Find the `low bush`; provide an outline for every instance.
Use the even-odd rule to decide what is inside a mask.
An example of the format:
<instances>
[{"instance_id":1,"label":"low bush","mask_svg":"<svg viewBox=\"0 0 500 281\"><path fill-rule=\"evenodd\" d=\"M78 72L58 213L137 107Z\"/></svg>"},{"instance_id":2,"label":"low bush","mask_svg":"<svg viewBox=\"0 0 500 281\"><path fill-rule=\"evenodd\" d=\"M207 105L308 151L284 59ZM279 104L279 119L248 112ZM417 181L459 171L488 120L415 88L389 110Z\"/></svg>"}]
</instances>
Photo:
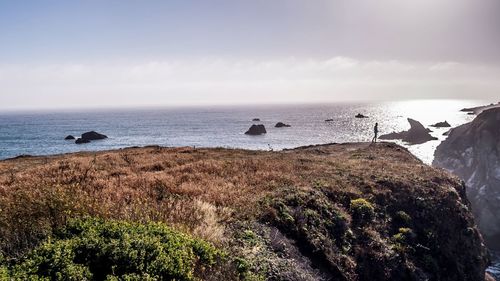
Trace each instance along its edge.
<instances>
[{"instance_id":1,"label":"low bush","mask_svg":"<svg viewBox=\"0 0 500 281\"><path fill-rule=\"evenodd\" d=\"M221 264L224 254L209 243L203 241L173 230L163 224L157 223L140 224L121 221L108 221L92 218L70 220L66 226L55 233L52 237L42 244L20 261L5 268L0 268L0 274L15 280L161 280L197 280Z\"/></svg>"},{"instance_id":2,"label":"low bush","mask_svg":"<svg viewBox=\"0 0 500 281\"><path fill-rule=\"evenodd\" d=\"M350 209L352 213L352 216L355 222L361 223L365 223L373 220L375 214L373 205L365 199L361 198L357 199L355 199L350 201Z\"/></svg>"},{"instance_id":3,"label":"low bush","mask_svg":"<svg viewBox=\"0 0 500 281\"><path fill-rule=\"evenodd\" d=\"M399 228L399 229L398 233L393 236L393 240L396 242L401 243L406 243L410 241L410 240L413 236L414 235L412 230L409 228Z\"/></svg>"},{"instance_id":4,"label":"low bush","mask_svg":"<svg viewBox=\"0 0 500 281\"><path fill-rule=\"evenodd\" d=\"M403 211L398 211L394 216L393 220L396 225L402 227L407 227L411 225L412 219L410 215Z\"/></svg>"}]
</instances>

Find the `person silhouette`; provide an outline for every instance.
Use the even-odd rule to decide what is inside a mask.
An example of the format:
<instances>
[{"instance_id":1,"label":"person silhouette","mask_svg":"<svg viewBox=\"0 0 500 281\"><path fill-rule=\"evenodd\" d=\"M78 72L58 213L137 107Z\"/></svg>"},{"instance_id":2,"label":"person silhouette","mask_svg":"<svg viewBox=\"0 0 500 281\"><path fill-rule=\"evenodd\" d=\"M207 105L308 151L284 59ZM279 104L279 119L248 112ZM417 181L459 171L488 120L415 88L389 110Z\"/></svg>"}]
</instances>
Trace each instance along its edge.
<instances>
[{"instance_id":1,"label":"person silhouette","mask_svg":"<svg viewBox=\"0 0 500 281\"><path fill-rule=\"evenodd\" d=\"M374 136L372 140L372 143L376 143L377 142L378 132L378 123L375 123L374 130Z\"/></svg>"}]
</instances>

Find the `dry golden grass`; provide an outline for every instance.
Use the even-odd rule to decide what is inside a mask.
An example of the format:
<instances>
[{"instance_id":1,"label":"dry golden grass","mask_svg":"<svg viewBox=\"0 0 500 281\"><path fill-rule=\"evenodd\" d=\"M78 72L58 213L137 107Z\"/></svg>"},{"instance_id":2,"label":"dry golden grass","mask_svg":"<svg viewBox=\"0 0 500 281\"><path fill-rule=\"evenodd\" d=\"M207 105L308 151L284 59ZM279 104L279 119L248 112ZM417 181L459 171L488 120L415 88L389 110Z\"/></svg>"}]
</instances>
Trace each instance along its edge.
<instances>
[{"instance_id":1,"label":"dry golden grass","mask_svg":"<svg viewBox=\"0 0 500 281\"><path fill-rule=\"evenodd\" d=\"M358 234L387 248L392 235L386 223L385 204L395 194L399 196L428 196L437 202L446 198L461 198L456 189L462 184L444 172L425 165L401 147L386 143L374 145L361 143L314 146L276 152L229 149L208 149L147 147L90 153L79 153L42 157L29 157L0 161L0 251L10 256L16 256L31 248L64 223L69 217L86 215L143 222L148 221L160 221L218 245L228 245L235 236L233 225L243 221L253 222L261 220L266 209L261 207L265 198L276 198L282 196L292 189L306 192L320 190L330 198L338 211L351 224L349 205L352 198L365 198L374 203L379 214L378 221ZM395 209L405 207L391 202Z\"/></svg>"},{"instance_id":2,"label":"dry golden grass","mask_svg":"<svg viewBox=\"0 0 500 281\"><path fill-rule=\"evenodd\" d=\"M400 173L404 168L405 162L413 168L418 161L403 151L386 156L387 149L383 144L373 147L363 144L310 147L291 151L273 152L218 149L166 148L157 147L135 148L93 153L81 153L44 157L29 157L0 162L0 200L2 229L14 229L30 237L30 231L40 231L40 237L46 236L44 230L62 223L67 216L83 214L138 221L163 221L216 243L224 241L224 221L258 215L257 202L282 187L293 186L300 188L309 188L315 184L340 188L348 193L364 193L359 184L362 179L373 175L408 178L409 173ZM436 172L421 164L422 171ZM8 244L24 243L3 239ZM419 171L414 177L426 177ZM23 240L22 237L11 237L15 240ZM5 239L9 233L3 233Z\"/></svg>"},{"instance_id":3,"label":"dry golden grass","mask_svg":"<svg viewBox=\"0 0 500 281\"><path fill-rule=\"evenodd\" d=\"M224 222L239 217L253 215L258 201L277 187L302 181L294 173L293 159L282 161L280 154L234 150L148 147L96 153L81 153L57 156L25 158L0 162L0 191L1 225L4 247L29 248L38 239L31 240L19 235L36 238L46 236L47 231L63 223L67 216L82 214L138 221L163 221L216 243L224 241Z\"/></svg>"}]
</instances>

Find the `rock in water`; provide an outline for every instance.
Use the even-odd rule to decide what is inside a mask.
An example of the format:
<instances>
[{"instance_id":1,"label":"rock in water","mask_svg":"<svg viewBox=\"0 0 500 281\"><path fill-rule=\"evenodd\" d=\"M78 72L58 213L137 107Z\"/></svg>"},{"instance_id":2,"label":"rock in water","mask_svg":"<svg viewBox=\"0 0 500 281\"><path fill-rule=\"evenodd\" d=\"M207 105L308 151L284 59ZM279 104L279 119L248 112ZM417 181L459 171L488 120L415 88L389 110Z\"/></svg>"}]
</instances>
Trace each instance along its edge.
<instances>
[{"instance_id":1,"label":"rock in water","mask_svg":"<svg viewBox=\"0 0 500 281\"><path fill-rule=\"evenodd\" d=\"M489 247L495 249L500 249L500 108L494 108L482 112L471 122L452 129L447 139L438 146L435 152L434 166L445 168L465 181L468 199L470 200L476 221Z\"/></svg>"},{"instance_id":2,"label":"rock in water","mask_svg":"<svg viewBox=\"0 0 500 281\"><path fill-rule=\"evenodd\" d=\"M409 118L407 119L410 124L410 128L408 131L398 132L400 133L395 132L379 136L380 139L389 140L400 139L408 143L413 144L419 144L424 143L431 140L436 140L438 139L430 135L429 130L424 127L421 123L413 119Z\"/></svg>"},{"instance_id":3,"label":"rock in water","mask_svg":"<svg viewBox=\"0 0 500 281\"><path fill-rule=\"evenodd\" d=\"M259 118L253 118L252 121L257 122L261 121L260 120Z\"/></svg>"},{"instance_id":4,"label":"rock in water","mask_svg":"<svg viewBox=\"0 0 500 281\"><path fill-rule=\"evenodd\" d=\"M75 143L78 144L90 143L90 140L82 138L77 138L79 139L76 139Z\"/></svg>"},{"instance_id":5,"label":"rock in water","mask_svg":"<svg viewBox=\"0 0 500 281\"><path fill-rule=\"evenodd\" d=\"M260 124L261 125L255 125L255 124L251 126L248 131L245 132L245 134L250 135L259 135L267 133L264 125Z\"/></svg>"},{"instance_id":6,"label":"rock in water","mask_svg":"<svg viewBox=\"0 0 500 281\"><path fill-rule=\"evenodd\" d=\"M279 122L274 126L277 128L287 127L291 127L291 125L280 122Z\"/></svg>"},{"instance_id":7,"label":"rock in water","mask_svg":"<svg viewBox=\"0 0 500 281\"><path fill-rule=\"evenodd\" d=\"M366 116L360 113L359 112L356 116L355 114L355 118L368 118L368 116Z\"/></svg>"},{"instance_id":8,"label":"rock in water","mask_svg":"<svg viewBox=\"0 0 500 281\"><path fill-rule=\"evenodd\" d=\"M71 135L69 135L65 137L65 140L75 140L75 137Z\"/></svg>"},{"instance_id":9,"label":"rock in water","mask_svg":"<svg viewBox=\"0 0 500 281\"><path fill-rule=\"evenodd\" d=\"M87 132L83 134L82 134L81 138L84 139L91 141L94 140L99 140L109 138L105 135L101 134L94 131L89 131L91 132Z\"/></svg>"},{"instance_id":10,"label":"rock in water","mask_svg":"<svg viewBox=\"0 0 500 281\"><path fill-rule=\"evenodd\" d=\"M442 122L439 122L430 126L438 128L447 127L451 127L451 125L446 121Z\"/></svg>"}]
</instances>

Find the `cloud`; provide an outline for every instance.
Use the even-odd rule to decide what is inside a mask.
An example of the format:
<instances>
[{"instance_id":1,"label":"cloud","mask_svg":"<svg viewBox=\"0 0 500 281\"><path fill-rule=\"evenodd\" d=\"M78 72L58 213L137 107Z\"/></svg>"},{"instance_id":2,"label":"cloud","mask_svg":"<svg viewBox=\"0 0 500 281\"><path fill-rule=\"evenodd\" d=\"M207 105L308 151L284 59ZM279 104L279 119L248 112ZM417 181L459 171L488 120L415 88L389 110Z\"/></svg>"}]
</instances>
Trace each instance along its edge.
<instances>
[{"instance_id":1,"label":"cloud","mask_svg":"<svg viewBox=\"0 0 500 281\"><path fill-rule=\"evenodd\" d=\"M497 80L500 74L500 68L481 65L450 62L415 63L392 60L386 61L363 61L346 57L335 57L323 60L291 58L265 61L216 59L127 62L43 64L0 64L0 83L1 87L0 108L32 108L118 106L169 105L226 104L310 102L324 102L393 99L432 98L496 98L500 89L500 84Z\"/></svg>"}]
</instances>

